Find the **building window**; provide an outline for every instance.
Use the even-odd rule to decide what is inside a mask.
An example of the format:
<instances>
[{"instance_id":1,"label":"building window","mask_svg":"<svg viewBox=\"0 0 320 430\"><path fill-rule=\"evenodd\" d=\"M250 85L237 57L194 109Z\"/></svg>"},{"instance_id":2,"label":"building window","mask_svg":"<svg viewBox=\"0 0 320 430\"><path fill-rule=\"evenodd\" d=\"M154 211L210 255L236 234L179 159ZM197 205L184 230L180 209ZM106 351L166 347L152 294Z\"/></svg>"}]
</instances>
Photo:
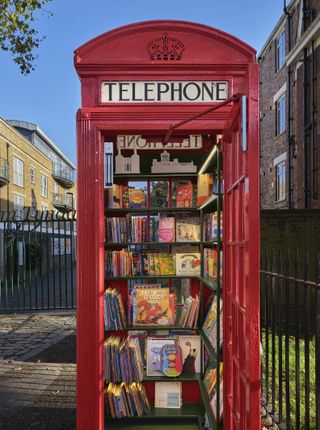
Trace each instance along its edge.
<instances>
[{"instance_id":1,"label":"building window","mask_svg":"<svg viewBox=\"0 0 320 430\"><path fill-rule=\"evenodd\" d=\"M279 135L286 131L286 99L285 95L282 95L276 102L276 135Z\"/></svg>"},{"instance_id":2,"label":"building window","mask_svg":"<svg viewBox=\"0 0 320 430\"><path fill-rule=\"evenodd\" d=\"M46 175L42 174L40 174L40 192L41 196L46 197L48 196L48 177Z\"/></svg>"},{"instance_id":3,"label":"building window","mask_svg":"<svg viewBox=\"0 0 320 430\"><path fill-rule=\"evenodd\" d=\"M24 219L24 197L14 194L14 209L16 217L20 219Z\"/></svg>"},{"instance_id":4,"label":"building window","mask_svg":"<svg viewBox=\"0 0 320 430\"><path fill-rule=\"evenodd\" d=\"M285 31L283 30L280 35L276 38L276 72L280 70L281 69L285 62Z\"/></svg>"},{"instance_id":5,"label":"building window","mask_svg":"<svg viewBox=\"0 0 320 430\"><path fill-rule=\"evenodd\" d=\"M35 181L35 169L36 168L32 167L30 169L30 179L31 183L33 183L34 185Z\"/></svg>"},{"instance_id":6,"label":"building window","mask_svg":"<svg viewBox=\"0 0 320 430\"><path fill-rule=\"evenodd\" d=\"M31 199L31 215L34 216L35 216L37 208L37 204L36 199L37 198L33 197Z\"/></svg>"},{"instance_id":7,"label":"building window","mask_svg":"<svg viewBox=\"0 0 320 430\"><path fill-rule=\"evenodd\" d=\"M276 167L275 172L276 170L276 201L280 201L285 200L286 196L286 172L285 163L284 161L274 166Z\"/></svg>"},{"instance_id":8,"label":"building window","mask_svg":"<svg viewBox=\"0 0 320 430\"><path fill-rule=\"evenodd\" d=\"M16 157L13 157L13 180L14 184L19 186L22 187L24 186L24 162L20 159Z\"/></svg>"}]
</instances>

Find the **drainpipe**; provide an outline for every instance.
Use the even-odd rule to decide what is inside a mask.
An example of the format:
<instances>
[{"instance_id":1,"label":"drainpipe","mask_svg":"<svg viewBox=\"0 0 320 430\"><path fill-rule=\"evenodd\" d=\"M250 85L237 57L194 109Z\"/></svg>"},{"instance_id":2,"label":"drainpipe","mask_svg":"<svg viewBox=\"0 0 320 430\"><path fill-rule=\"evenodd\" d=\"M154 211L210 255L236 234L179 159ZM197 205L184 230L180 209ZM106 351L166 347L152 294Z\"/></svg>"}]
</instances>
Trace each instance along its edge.
<instances>
[{"instance_id":1,"label":"drainpipe","mask_svg":"<svg viewBox=\"0 0 320 430\"><path fill-rule=\"evenodd\" d=\"M292 209L292 173L293 169L292 162L292 155L293 151L292 149L292 145L294 141L291 137L291 125L292 121L291 98L292 73L292 68L289 66L287 69L287 127L288 161L288 210ZM292 51L291 50L291 15L288 9L286 4L286 0L284 0L284 4L283 11L287 17L288 39L288 52Z\"/></svg>"},{"instance_id":2,"label":"drainpipe","mask_svg":"<svg viewBox=\"0 0 320 430\"><path fill-rule=\"evenodd\" d=\"M309 160L308 151L311 123L309 122L308 95L309 82L308 81L308 49L304 47L303 54L303 128L304 132L303 135L303 154L304 176L304 203L305 209L309 208Z\"/></svg>"},{"instance_id":3,"label":"drainpipe","mask_svg":"<svg viewBox=\"0 0 320 430\"><path fill-rule=\"evenodd\" d=\"M314 45L314 41L312 41L312 195L313 199L318 199L318 164L317 157L318 153L317 142L316 130L317 108L317 85L316 62L316 55Z\"/></svg>"}]
</instances>

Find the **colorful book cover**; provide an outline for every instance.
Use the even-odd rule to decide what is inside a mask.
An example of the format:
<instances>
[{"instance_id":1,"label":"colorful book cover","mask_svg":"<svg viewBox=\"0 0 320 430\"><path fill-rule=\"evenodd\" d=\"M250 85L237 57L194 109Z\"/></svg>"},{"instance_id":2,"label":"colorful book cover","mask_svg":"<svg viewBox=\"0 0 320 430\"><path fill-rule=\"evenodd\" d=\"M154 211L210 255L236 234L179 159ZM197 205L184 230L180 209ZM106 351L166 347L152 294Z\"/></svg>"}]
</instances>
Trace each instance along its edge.
<instances>
[{"instance_id":1,"label":"colorful book cover","mask_svg":"<svg viewBox=\"0 0 320 430\"><path fill-rule=\"evenodd\" d=\"M129 189L129 207L132 208L145 208L145 200L146 198L145 191L144 189L130 188Z\"/></svg>"},{"instance_id":2,"label":"colorful book cover","mask_svg":"<svg viewBox=\"0 0 320 430\"><path fill-rule=\"evenodd\" d=\"M158 339L151 338L147 338L147 376L156 376L163 375L161 369L161 353L162 347L168 344L174 345L175 341L172 337L171 339L165 338L156 338Z\"/></svg>"},{"instance_id":3,"label":"colorful book cover","mask_svg":"<svg viewBox=\"0 0 320 430\"><path fill-rule=\"evenodd\" d=\"M193 187L192 183L188 183L190 184L177 185L176 190L176 204L177 208L188 208L193 206Z\"/></svg>"},{"instance_id":4,"label":"colorful book cover","mask_svg":"<svg viewBox=\"0 0 320 430\"><path fill-rule=\"evenodd\" d=\"M223 416L223 363L220 363L220 373L219 380L220 378L219 401L219 418L218 415L218 408L217 395L216 376L215 379L215 383L213 389L213 393L212 397L210 401L210 405L215 421L221 421Z\"/></svg>"},{"instance_id":5,"label":"colorful book cover","mask_svg":"<svg viewBox=\"0 0 320 430\"><path fill-rule=\"evenodd\" d=\"M121 206L121 185L115 184L113 184L113 189L112 187L113 193L113 208L120 208Z\"/></svg>"},{"instance_id":6,"label":"colorful book cover","mask_svg":"<svg viewBox=\"0 0 320 430\"><path fill-rule=\"evenodd\" d=\"M223 306L221 297L220 299L220 337L219 335L220 341L218 346L217 343L217 329L218 331L217 322L217 297L215 296L212 302L202 328L205 334L209 340L214 350L216 355L218 348L220 349L222 344L223 332L222 327L223 329Z\"/></svg>"},{"instance_id":7,"label":"colorful book cover","mask_svg":"<svg viewBox=\"0 0 320 430\"><path fill-rule=\"evenodd\" d=\"M182 383L177 381L169 382L164 382L155 382L155 408L180 408L182 405Z\"/></svg>"},{"instance_id":8,"label":"colorful book cover","mask_svg":"<svg viewBox=\"0 0 320 430\"><path fill-rule=\"evenodd\" d=\"M159 222L159 229L158 238L159 242L174 242L175 240L175 218L173 217L160 217Z\"/></svg>"},{"instance_id":9,"label":"colorful book cover","mask_svg":"<svg viewBox=\"0 0 320 430\"><path fill-rule=\"evenodd\" d=\"M169 288L165 287L158 287L143 286L136 288L135 297L136 302L134 312L134 320L136 321L136 325L160 325L162 326L174 324L175 312L175 307L170 299L170 295Z\"/></svg>"},{"instance_id":10,"label":"colorful book cover","mask_svg":"<svg viewBox=\"0 0 320 430\"><path fill-rule=\"evenodd\" d=\"M172 254L165 253L161 253L159 254L160 264L160 270L161 276L170 275L175 275L176 271L175 272L174 257Z\"/></svg>"},{"instance_id":11,"label":"colorful book cover","mask_svg":"<svg viewBox=\"0 0 320 430\"><path fill-rule=\"evenodd\" d=\"M211 174L200 174L199 176L198 174L197 195L197 205L200 206L207 200L212 193L213 187L213 175Z\"/></svg>"},{"instance_id":12,"label":"colorful book cover","mask_svg":"<svg viewBox=\"0 0 320 430\"><path fill-rule=\"evenodd\" d=\"M176 223L176 240L177 242L200 241L200 219L198 218L187 218L183 220L177 220Z\"/></svg>"},{"instance_id":13,"label":"colorful book cover","mask_svg":"<svg viewBox=\"0 0 320 430\"><path fill-rule=\"evenodd\" d=\"M192 335L188 336L178 336L178 343L182 351L183 367L183 374L193 374L201 372L201 340L200 336L196 335Z\"/></svg>"},{"instance_id":14,"label":"colorful book cover","mask_svg":"<svg viewBox=\"0 0 320 430\"><path fill-rule=\"evenodd\" d=\"M125 208L129 208L129 190L128 186L123 185L122 188L122 207Z\"/></svg>"},{"instance_id":15,"label":"colorful book cover","mask_svg":"<svg viewBox=\"0 0 320 430\"><path fill-rule=\"evenodd\" d=\"M177 253L176 256L176 275L181 276L200 276L201 272L201 262L200 253Z\"/></svg>"}]
</instances>

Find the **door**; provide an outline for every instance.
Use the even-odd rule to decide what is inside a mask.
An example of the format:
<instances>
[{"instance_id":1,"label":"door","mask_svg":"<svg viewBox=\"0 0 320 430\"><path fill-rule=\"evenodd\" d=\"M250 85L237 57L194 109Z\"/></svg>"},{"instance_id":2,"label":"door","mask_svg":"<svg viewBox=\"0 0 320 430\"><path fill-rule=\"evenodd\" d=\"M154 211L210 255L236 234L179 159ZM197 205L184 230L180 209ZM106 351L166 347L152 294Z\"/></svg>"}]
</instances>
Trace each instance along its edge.
<instances>
[{"instance_id":1,"label":"door","mask_svg":"<svg viewBox=\"0 0 320 430\"><path fill-rule=\"evenodd\" d=\"M224 201L223 263L224 343L223 353L224 367L224 429L229 430L260 430L260 359L259 316L260 307L259 300L259 192L259 152L258 129L258 97L249 96L248 101L244 96L234 106L230 115L230 119L223 133L222 147L223 155Z\"/></svg>"}]
</instances>

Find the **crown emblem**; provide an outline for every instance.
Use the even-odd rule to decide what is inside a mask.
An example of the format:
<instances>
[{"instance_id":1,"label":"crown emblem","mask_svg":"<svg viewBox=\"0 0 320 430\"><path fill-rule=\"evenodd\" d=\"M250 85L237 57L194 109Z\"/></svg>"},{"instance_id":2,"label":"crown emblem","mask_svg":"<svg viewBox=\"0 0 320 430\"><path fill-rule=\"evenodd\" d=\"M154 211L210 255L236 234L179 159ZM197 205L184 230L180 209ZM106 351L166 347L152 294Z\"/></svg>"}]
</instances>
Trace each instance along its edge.
<instances>
[{"instance_id":1,"label":"crown emblem","mask_svg":"<svg viewBox=\"0 0 320 430\"><path fill-rule=\"evenodd\" d=\"M176 38L170 37L165 33L163 36L156 38L149 42L147 46L147 50L149 53L151 60L181 60L183 51L186 50L182 42Z\"/></svg>"}]
</instances>

